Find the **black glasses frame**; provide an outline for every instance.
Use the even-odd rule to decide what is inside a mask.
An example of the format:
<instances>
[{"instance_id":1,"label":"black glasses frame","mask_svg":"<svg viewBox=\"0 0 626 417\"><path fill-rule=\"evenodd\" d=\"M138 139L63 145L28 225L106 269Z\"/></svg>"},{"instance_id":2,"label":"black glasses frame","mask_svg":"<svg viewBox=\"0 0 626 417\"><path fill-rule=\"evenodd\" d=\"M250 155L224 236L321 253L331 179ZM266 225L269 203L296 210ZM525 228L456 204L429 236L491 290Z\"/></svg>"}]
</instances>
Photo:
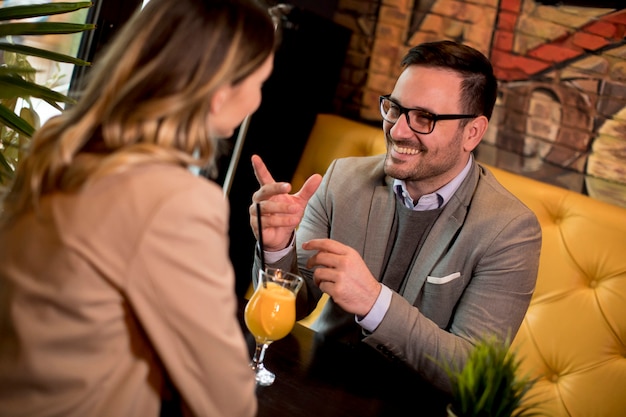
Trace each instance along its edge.
<instances>
[{"instance_id":1,"label":"black glasses frame","mask_svg":"<svg viewBox=\"0 0 626 417\"><path fill-rule=\"evenodd\" d=\"M384 120L389 123L395 124L400 117L404 114L409 128L413 131L420 134L429 134L433 132L437 121L442 120L454 120L474 118L478 117L481 115L465 114L435 114L424 110L420 108L407 108L402 106L394 100L390 98L390 94L386 95L380 96L379 101L379 106L381 115ZM419 112L421 116L432 121L431 129L425 132L417 130L411 126L408 111L415 111ZM386 114L383 110L383 104L386 99L395 105L399 111L398 118L394 121L386 120Z\"/></svg>"}]
</instances>

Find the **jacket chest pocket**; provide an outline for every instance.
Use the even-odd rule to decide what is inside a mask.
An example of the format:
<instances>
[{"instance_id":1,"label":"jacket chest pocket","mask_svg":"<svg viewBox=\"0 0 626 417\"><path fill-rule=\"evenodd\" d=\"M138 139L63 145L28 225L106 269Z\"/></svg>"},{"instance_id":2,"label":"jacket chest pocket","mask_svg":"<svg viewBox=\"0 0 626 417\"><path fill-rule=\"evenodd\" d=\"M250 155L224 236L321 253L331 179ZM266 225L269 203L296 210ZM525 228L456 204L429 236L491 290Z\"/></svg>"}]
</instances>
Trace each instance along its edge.
<instances>
[{"instance_id":1,"label":"jacket chest pocket","mask_svg":"<svg viewBox=\"0 0 626 417\"><path fill-rule=\"evenodd\" d=\"M420 293L414 305L419 308L422 313L437 324L440 328L445 329L449 326L450 320L455 307L459 299L463 292L464 285L460 272L456 272L442 277L428 276Z\"/></svg>"}]
</instances>

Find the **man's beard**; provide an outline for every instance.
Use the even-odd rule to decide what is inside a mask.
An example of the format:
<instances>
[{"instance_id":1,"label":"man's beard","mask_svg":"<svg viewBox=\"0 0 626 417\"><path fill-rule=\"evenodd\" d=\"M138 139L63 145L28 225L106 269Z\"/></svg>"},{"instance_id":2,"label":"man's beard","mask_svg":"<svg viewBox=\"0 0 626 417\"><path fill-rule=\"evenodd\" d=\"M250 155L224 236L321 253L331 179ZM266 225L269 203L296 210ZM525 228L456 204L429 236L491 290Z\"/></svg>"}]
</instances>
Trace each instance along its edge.
<instances>
[{"instance_id":1,"label":"man's beard","mask_svg":"<svg viewBox=\"0 0 626 417\"><path fill-rule=\"evenodd\" d=\"M430 151L422 145L417 149L421 152L415 156L419 159L414 164L404 163L400 165L395 163L390 155L392 144L386 133L387 145L387 152L384 164L384 170L385 174L393 178L406 181L420 181L439 176L447 172L457 164L459 156L457 150L459 149L462 138L462 129L458 129L452 142L445 148L440 148L434 156L434 158L442 154L446 156L442 159L438 159L434 161L428 158Z\"/></svg>"}]
</instances>

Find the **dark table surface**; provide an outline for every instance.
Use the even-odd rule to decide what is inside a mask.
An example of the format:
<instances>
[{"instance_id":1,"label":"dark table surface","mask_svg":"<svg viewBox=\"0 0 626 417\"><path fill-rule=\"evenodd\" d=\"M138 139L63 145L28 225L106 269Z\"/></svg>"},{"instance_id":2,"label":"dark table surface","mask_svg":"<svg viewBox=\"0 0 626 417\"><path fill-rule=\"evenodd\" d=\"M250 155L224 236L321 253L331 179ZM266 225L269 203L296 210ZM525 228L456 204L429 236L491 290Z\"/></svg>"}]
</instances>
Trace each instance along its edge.
<instances>
[{"instance_id":1,"label":"dark table surface","mask_svg":"<svg viewBox=\"0 0 626 417\"><path fill-rule=\"evenodd\" d=\"M256 388L259 404L259 417L306 416L324 417L413 416L446 417L445 406L448 400L421 380L418 375L400 363L390 361L370 347L362 343L351 345L328 339L297 323L288 336L269 345L265 358L265 366L277 375L272 386ZM251 356L254 349L254 338L242 322L244 299L240 306L240 318Z\"/></svg>"}]
</instances>

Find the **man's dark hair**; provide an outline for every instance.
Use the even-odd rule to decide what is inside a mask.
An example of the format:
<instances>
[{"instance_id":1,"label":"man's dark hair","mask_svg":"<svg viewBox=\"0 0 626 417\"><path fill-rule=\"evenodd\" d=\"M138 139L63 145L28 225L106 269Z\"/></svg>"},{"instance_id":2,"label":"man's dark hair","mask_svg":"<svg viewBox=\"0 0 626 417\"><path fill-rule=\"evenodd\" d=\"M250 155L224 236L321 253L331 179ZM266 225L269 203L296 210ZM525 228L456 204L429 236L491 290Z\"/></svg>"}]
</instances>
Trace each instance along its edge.
<instances>
[{"instance_id":1,"label":"man's dark hair","mask_svg":"<svg viewBox=\"0 0 626 417\"><path fill-rule=\"evenodd\" d=\"M490 119L495 104L497 93L497 81L493 72L493 67L486 56L474 48L455 42L446 40L433 42L423 43L410 49L404 57L401 63L402 67L414 65L447 69L454 71L462 75L463 79L461 86L461 103L463 113L476 114L481 114Z\"/></svg>"}]
</instances>

